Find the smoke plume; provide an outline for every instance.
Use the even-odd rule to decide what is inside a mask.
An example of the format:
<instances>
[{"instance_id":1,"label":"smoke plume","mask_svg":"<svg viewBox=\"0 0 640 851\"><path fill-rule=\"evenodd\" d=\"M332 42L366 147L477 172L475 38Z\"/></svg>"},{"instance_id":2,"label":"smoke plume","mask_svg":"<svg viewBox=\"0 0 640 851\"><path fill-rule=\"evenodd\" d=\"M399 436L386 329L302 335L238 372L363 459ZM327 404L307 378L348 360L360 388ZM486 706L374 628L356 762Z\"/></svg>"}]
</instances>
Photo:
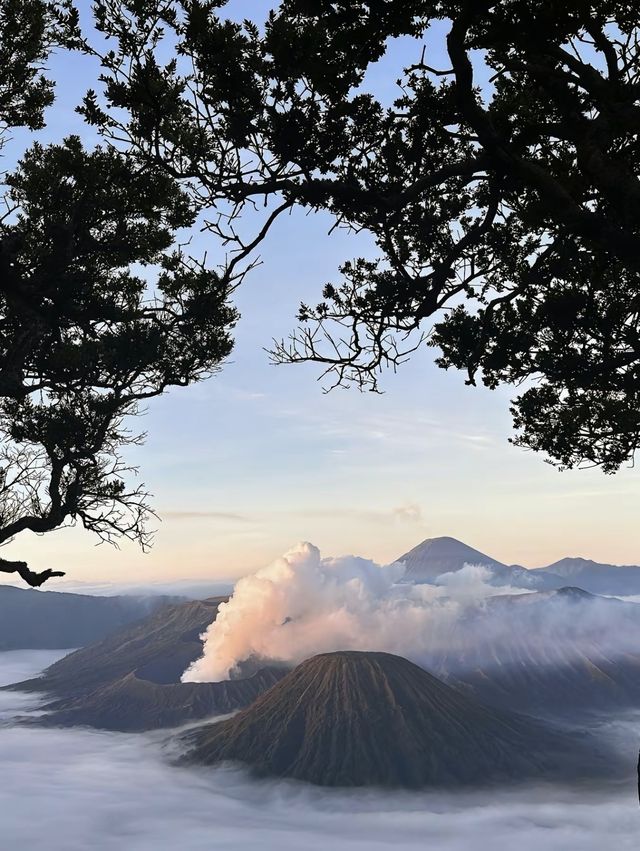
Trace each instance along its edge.
<instances>
[{"instance_id":1,"label":"smoke plume","mask_svg":"<svg viewBox=\"0 0 640 851\"><path fill-rule=\"evenodd\" d=\"M242 663L281 662L295 664L318 653L344 649L385 651L402 655L436 673L458 674L496 664L507 648L514 662L517 653L527 664L556 665L569 664L583 654L599 658L604 654L610 659L640 651L640 606L573 592L526 593L523 589L491 586L492 570L484 565L470 565L439 577L436 585L403 583L404 566L398 562L383 566L359 557L322 558L317 547L304 542L258 572L239 581L229 602L220 606L218 616L205 633L203 655L181 676L184 682L220 681L243 673Z\"/></svg>"},{"instance_id":2,"label":"smoke plume","mask_svg":"<svg viewBox=\"0 0 640 851\"><path fill-rule=\"evenodd\" d=\"M433 648L449 641L452 628L465 608L497 593L508 593L514 589L494 587L488 584L492 572L486 567L467 565L460 571L440 577L439 586L403 584L404 565L397 563L381 566L370 560L353 556L321 559L319 550L310 543L302 543L268 566L239 581L229 602L220 606L218 615L205 634L204 654L182 675L183 682L227 680L244 660L260 660L296 663L317 653L340 649L383 650L416 659L422 657L426 648Z\"/></svg>"}]
</instances>

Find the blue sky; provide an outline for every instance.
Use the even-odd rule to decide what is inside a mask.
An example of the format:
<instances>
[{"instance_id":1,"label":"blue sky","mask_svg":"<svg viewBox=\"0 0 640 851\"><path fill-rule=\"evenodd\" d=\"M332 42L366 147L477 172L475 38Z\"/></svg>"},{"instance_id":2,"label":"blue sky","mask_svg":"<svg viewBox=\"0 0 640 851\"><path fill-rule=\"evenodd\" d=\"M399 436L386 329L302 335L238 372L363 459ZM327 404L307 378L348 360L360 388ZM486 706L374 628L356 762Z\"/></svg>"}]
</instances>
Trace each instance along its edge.
<instances>
[{"instance_id":1,"label":"blue sky","mask_svg":"<svg viewBox=\"0 0 640 851\"><path fill-rule=\"evenodd\" d=\"M637 522L638 476L632 468L608 478L597 471L560 473L537 456L509 446L508 391L465 388L463 376L433 367L434 350L421 351L395 375L383 376L384 396L339 390L323 395L316 367L272 367L264 350L272 340L289 334L299 300L314 302L341 262L372 250L367 241L342 232L327 236L332 221L322 216L306 217L300 212L278 222L261 251L263 261L236 294L241 316L234 353L220 375L197 387L172 392L151 404L142 424L149 438L135 456L161 518L153 552L144 556L132 545L94 547L95 540L79 529L63 530L40 538L24 536L4 549L5 557L28 558L35 566L68 569L74 581L108 579L137 583L186 577L234 577L265 563L302 538L316 543L327 554L355 553L388 562L426 537L453 535L503 561L537 566L571 554L618 562L640 562L640 535ZM89 145L92 140L73 112L93 74L89 61L61 55L50 63L58 82L58 97L42 139L57 141L70 132L81 132ZM397 42L367 82L384 100L391 98L400 66L416 58L408 42ZM268 2L234 2L231 10L258 18ZM197 238L194 245L214 256L219 248L210 239ZM13 151L27 138L18 134Z\"/></svg>"}]
</instances>

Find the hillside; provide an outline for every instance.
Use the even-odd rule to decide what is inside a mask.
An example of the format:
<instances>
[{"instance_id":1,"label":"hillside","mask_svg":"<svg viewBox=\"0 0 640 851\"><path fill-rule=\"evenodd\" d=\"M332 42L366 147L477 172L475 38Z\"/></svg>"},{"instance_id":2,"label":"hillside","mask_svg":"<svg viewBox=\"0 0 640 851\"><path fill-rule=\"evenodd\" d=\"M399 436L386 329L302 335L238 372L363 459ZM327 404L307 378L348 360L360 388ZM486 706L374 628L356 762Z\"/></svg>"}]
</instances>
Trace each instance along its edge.
<instances>
[{"instance_id":1,"label":"hillside","mask_svg":"<svg viewBox=\"0 0 640 851\"><path fill-rule=\"evenodd\" d=\"M0 584L0 651L22 649L60 649L81 647L101 639L115 630L147 616L153 612L177 601L175 597L151 595L147 596L96 596L30 589L23 589Z\"/></svg>"},{"instance_id":2,"label":"hillside","mask_svg":"<svg viewBox=\"0 0 640 851\"><path fill-rule=\"evenodd\" d=\"M573 587L560 590L491 597L432 634L431 648L410 658L468 696L499 708L549 718L561 715L571 718L597 711L640 706L640 605L594 596ZM238 684L250 680L238 679L229 684L229 694L217 684L180 684L180 675L202 652L201 634L215 618L222 597L170 606L56 662L39 678L10 686L18 690L44 691L50 695L51 720L65 725L83 724L111 729L140 730L179 723L244 706L284 674L268 665L246 690ZM254 665L246 665L247 672L255 673Z\"/></svg>"},{"instance_id":3,"label":"hillside","mask_svg":"<svg viewBox=\"0 0 640 851\"><path fill-rule=\"evenodd\" d=\"M199 636L216 617L218 606L225 598L215 598L202 601L191 601L167 607L145 619L115 632L104 639L68 655L48 668L41 677L22 683L14 684L13 689L43 691L66 697L83 695L138 670L145 672L148 679L161 684L177 682L186 666L196 659L202 651L202 643Z\"/></svg>"},{"instance_id":4,"label":"hillside","mask_svg":"<svg viewBox=\"0 0 640 851\"><path fill-rule=\"evenodd\" d=\"M86 726L121 732L137 732L179 725L216 715L222 715L247 706L285 675L286 671L276 668L266 668L245 679L212 683L157 683L144 678L140 672L134 671L83 696L53 701L45 706L48 714L34 719L38 726Z\"/></svg>"},{"instance_id":5,"label":"hillside","mask_svg":"<svg viewBox=\"0 0 640 851\"><path fill-rule=\"evenodd\" d=\"M209 600L188 602L168 607L146 619L116 632L105 639L68 655L48 668L41 677L9 686L13 690L47 692L52 699L42 707L48 714L35 718L34 724L49 726L91 726L103 729L132 732L174 726L218 714L224 714L247 705L284 675L285 671L276 667L260 669L249 677L221 683L180 683L180 677L185 668L202 653L201 634L216 617L218 606L226 598L214 598Z\"/></svg>"},{"instance_id":6,"label":"hillside","mask_svg":"<svg viewBox=\"0 0 640 851\"><path fill-rule=\"evenodd\" d=\"M481 701L510 710L543 716L565 715L571 718L598 710L616 710L640 706L640 605L598 597L576 588L566 587L557 591L492 597L457 623L455 633L442 649L421 661L432 671Z\"/></svg>"},{"instance_id":7,"label":"hillside","mask_svg":"<svg viewBox=\"0 0 640 851\"><path fill-rule=\"evenodd\" d=\"M302 663L249 707L232 718L199 729L185 737L191 748L186 761L209 764L230 760L247 764L258 776L289 777L329 786L383 785L412 787L470 784L572 772L571 746L561 737L528 719L487 708L454 690L404 658L384 653L346 651L319 655Z\"/></svg>"}]
</instances>

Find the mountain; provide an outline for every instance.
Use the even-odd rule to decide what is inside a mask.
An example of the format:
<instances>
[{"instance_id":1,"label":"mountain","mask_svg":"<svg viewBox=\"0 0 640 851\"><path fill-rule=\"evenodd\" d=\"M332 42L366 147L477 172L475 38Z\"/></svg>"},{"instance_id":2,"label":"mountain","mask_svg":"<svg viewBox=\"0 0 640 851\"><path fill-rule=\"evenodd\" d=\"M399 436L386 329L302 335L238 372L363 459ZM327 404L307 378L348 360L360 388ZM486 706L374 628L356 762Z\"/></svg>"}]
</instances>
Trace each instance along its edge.
<instances>
[{"instance_id":1,"label":"mountain","mask_svg":"<svg viewBox=\"0 0 640 851\"><path fill-rule=\"evenodd\" d=\"M406 659L385 653L344 651L319 655L303 662L250 706L233 717L191 732L184 738L192 748L185 758L189 762L212 764L229 760L245 763L259 776L289 777L329 786L442 786L479 783L572 772L571 743L530 719L487 708L454 690Z\"/></svg>"},{"instance_id":2,"label":"mountain","mask_svg":"<svg viewBox=\"0 0 640 851\"><path fill-rule=\"evenodd\" d=\"M121 732L138 732L180 725L216 715L222 715L247 706L284 676L285 670L273 667L261 669L246 679L209 683L157 683L145 678L139 671L134 671L83 696L53 701L45 705L46 714L35 718L35 725L54 727L86 726Z\"/></svg>"},{"instance_id":3,"label":"mountain","mask_svg":"<svg viewBox=\"0 0 640 851\"><path fill-rule=\"evenodd\" d=\"M568 716L572 718L597 711L639 707L640 703L640 606L615 599L597 597L576 587L566 587L556 591L496 596L469 612L457 622L451 635L441 636L439 648L421 661L435 673L475 698L500 708L547 717Z\"/></svg>"},{"instance_id":4,"label":"mountain","mask_svg":"<svg viewBox=\"0 0 640 851\"><path fill-rule=\"evenodd\" d=\"M454 538L448 537L439 537L425 540L396 560L406 565L405 579L417 583L433 583L443 574L458 571L466 565L482 565L491 569L493 575L490 582L496 585L509 585L526 588L557 588L565 583L550 570L545 573L535 573L517 565L506 565Z\"/></svg>"},{"instance_id":5,"label":"mountain","mask_svg":"<svg viewBox=\"0 0 640 851\"><path fill-rule=\"evenodd\" d=\"M454 572L462 568L466 564L476 565L481 564L500 571L508 570L507 566L463 543L451 537L438 537L425 540L396 560L405 564L406 568L405 578L418 582L432 582L444 573Z\"/></svg>"},{"instance_id":6,"label":"mountain","mask_svg":"<svg viewBox=\"0 0 640 851\"><path fill-rule=\"evenodd\" d=\"M35 723L50 726L84 725L119 731L140 731L175 725L217 714L223 714L247 705L284 675L285 671L275 668L264 668L250 677L221 683L180 683L180 676L187 666L202 654L201 635L215 618L223 597L184 603L167 607L144 620L116 632L101 641L70 654L48 668L41 677L9 686L14 690L46 692L52 699L42 707L48 714L37 718Z\"/></svg>"},{"instance_id":7,"label":"mountain","mask_svg":"<svg viewBox=\"0 0 640 851\"><path fill-rule=\"evenodd\" d=\"M562 559L544 568L538 568L531 571L535 576L545 577L550 574L557 575L567 580L594 594L606 594L622 596L640 595L640 566L634 565L627 565L621 566L596 562L588 559L576 557Z\"/></svg>"},{"instance_id":8,"label":"mountain","mask_svg":"<svg viewBox=\"0 0 640 851\"><path fill-rule=\"evenodd\" d=\"M43 691L65 697L85 695L139 669L142 676L160 684L178 682L181 674L189 664L202 654L202 642L199 637L216 618L219 604L227 599L223 597L200 601L191 601L169 606L142 620L117 631L102 640L69 654L49 667L41 677L13 685L13 689Z\"/></svg>"},{"instance_id":9,"label":"mountain","mask_svg":"<svg viewBox=\"0 0 640 851\"><path fill-rule=\"evenodd\" d=\"M7 585L0 585L0 651L20 649L59 649L80 647L103 638L110 633L176 601L176 597L158 596L115 596L105 597L18 588Z\"/></svg>"},{"instance_id":10,"label":"mountain","mask_svg":"<svg viewBox=\"0 0 640 851\"><path fill-rule=\"evenodd\" d=\"M439 537L426 540L395 560L406 564L405 579L416 583L435 583L441 574L459 571L466 564L488 566L492 572L490 583L497 586L509 585L518 588L537 590L557 590L570 584L599 595L629 596L640 595L640 566L634 565L621 566L599 563L580 557L564 558L545 567L529 569L516 565L506 565L452 537Z\"/></svg>"}]
</instances>

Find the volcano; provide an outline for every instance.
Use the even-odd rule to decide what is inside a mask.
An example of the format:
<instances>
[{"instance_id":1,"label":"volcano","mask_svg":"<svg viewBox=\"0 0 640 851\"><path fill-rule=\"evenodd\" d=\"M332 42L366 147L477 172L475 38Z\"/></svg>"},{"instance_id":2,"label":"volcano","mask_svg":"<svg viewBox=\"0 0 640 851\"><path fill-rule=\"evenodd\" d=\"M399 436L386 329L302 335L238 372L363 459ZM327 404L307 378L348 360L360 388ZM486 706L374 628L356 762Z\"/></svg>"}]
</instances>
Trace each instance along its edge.
<instances>
[{"instance_id":1,"label":"volcano","mask_svg":"<svg viewBox=\"0 0 640 851\"><path fill-rule=\"evenodd\" d=\"M84 696L57 700L45 705L46 712L33 719L34 726L59 727L90 726L99 729L130 733L177 726L216 715L222 715L246 706L285 675L284 669L266 666L247 678L221 682L199 683L161 683L146 679L144 671L134 671Z\"/></svg>"},{"instance_id":2,"label":"volcano","mask_svg":"<svg viewBox=\"0 0 640 851\"><path fill-rule=\"evenodd\" d=\"M212 764L227 760L245 763L258 776L290 777L326 786L357 786L370 785L400 787L470 785L500 780L571 773L571 747L561 735L525 717L488 708L468 698L404 658L380 652L344 651L319 655L305 661L243 711L229 719L203 727L185 737L192 749L184 758L189 762Z\"/></svg>"},{"instance_id":3,"label":"volcano","mask_svg":"<svg viewBox=\"0 0 640 851\"><path fill-rule=\"evenodd\" d=\"M483 565L500 572L508 571L508 567L504 564L454 538L444 536L425 540L396 560L405 564L406 570L405 578L417 582L432 582L442 574L458 571L466 564Z\"/></svg>"},{"instance_id":4,"label":"volcano","mask_svg":"<svg viewBox=\"0 0 640 851\"><path fill-rule=\"evenodd\" d=\"M6 687L14 690L43 692L54 698L40 707L47 711L33 719L32 723L43 726L86 726L125 732L136 732L179 725L246 707L286 673L283 669L272 667L256 670L250 677L217 683L180 683L180 674L202 654L202 634L217 615L218 607L226 598L219 597L167 607L150 617L115 632L103 640L68 655L48 668L41 677Z\"/></svg>"},{"instance_id":5,"label":"volcano","mask_svg":"<svg viewBox=\"0 0 640 851\"><path fill-rule=\"evenodd\" d=\"M435 583L444 574L457 572L466 565L483 565L491 571L490 585L508 585L530 589L551 589L559 587L566 583L550 569L546 571L531 571L517 565L506 565L454 538L445 536L425 540L396 560L405 564L405 580L417 583Z\"/></svg>"}]
</instances>

